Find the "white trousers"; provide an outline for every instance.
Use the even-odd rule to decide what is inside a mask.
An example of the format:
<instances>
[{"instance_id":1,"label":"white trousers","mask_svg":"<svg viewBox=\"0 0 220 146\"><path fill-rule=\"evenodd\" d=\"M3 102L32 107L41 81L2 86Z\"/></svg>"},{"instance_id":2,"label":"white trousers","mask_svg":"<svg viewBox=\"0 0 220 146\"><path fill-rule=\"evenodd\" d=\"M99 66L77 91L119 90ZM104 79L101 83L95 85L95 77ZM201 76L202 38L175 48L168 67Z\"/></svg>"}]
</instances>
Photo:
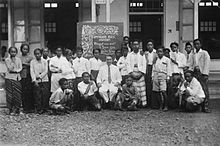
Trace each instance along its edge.
<instances>
[{"instance_id":1,"label":"white trousers","mask_svg":"<svg viewBox=\"0 0 220 146\"><path fill-rule=\"evenodd\" d=\"M113 98L117 93L118 91L118 87L116 87L112 84L101 84L103 85L99 88L99 92L102 97L107 104L110 100L111 102ZM109 94L108 92L109 90Z\"/></svg>"}]
</instances>

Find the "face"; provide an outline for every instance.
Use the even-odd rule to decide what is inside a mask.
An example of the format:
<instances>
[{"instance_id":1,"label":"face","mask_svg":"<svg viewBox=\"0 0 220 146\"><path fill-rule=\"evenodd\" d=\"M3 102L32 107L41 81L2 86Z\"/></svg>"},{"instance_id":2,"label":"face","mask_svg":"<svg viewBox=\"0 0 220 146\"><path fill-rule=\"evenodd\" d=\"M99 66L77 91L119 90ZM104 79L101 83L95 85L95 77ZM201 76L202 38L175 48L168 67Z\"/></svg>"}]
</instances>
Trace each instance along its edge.
<instances>
[{"instance_id":1,"label":"face","mask_svg":"<svg viewBox=\"0 0 220 146\"><path fill-rule=\"evenodd\" d=\"M94 54L93 54L95 58L99 58L100 52L99 54L99 50L94 50Z\"/></svg>"},{"instance_id":2,"label":"face","mask_svg":"<svg viewBox=\"0 0 220 146\"><path fill-rule=\"evenodd\" d=\"M136 54L139 50L139 42L135 41L134 43L133 41L133 49Z\"/></svg>"},{"instance_id":3,"label":"face","mask_svg":"<svg viewBox=\"0 0 220 146\"><path fill-rule=\"evenodd\" d=\"M71 60L72 58L72 54L73 56L72 51L69 51L66 56L67 60Z\"/></svg>"},{"instance_id":4,"label":"face","mask_svg":"<svg viewBox=\"0 0 220 146\"><path fill-rule=\"evenodd\" d=\"M169 59L170 57L170 52L167 50L164 51L164 56L168 57Z\"/></svg>"},{"instance_id":5,"label":"face","mask_svg":"<svg viewBox=\"0 0 220 146\"><path fill-rule=\"evenodd\" d=\"M161 58L163 57L164 53L163 54L163 50L164 49L160 48L157 50L158 57Z\"/></svg>"},{"instance_id":6,"label":"face","mask_svg":"<svg viewBox=\"0 0 220 146\"><path fill-rule=\"evenodd\" d=\"M129 43L129 38L125 37L127 38L124 38L124 43L127 44Z\"/></svg>"},{"instance_id":7,"label":"face","mask_svg":"<svg viewBox=\"0 0 220 146\"><path fill-rule=\"evenodd\" d=\"M128 86L132 85L133 81L131 77L130 77L126 79L126 83Z\"/></svg>"},{"instance_id":8,"label":"face","mask_svg":"<svg viewBox=\"0 0 220 146\"><path fill-rule=\"evenodd\" d=\"M61 88L64 90L68 88L68 82L66 80L63 84L62 86L61 84Z\"/></svg>"},{"instance_id":9,"label":"face","mask_svg":"<svg viewBox=\"0 0 220 146\"><path fill-rule=\"evenodd\" d=\"M29 49L27 45L26 45L24 46L23 46L22 50L21 50L23 55L26 55L29 51Z\"/></svg>"},{"instance_id":10,"label":"face","mask_svg":"<svg viewBox=\"0 0 220 146\"><path fill-rule=\"evenodd\" d=\"M171 49L173 52L177 52L178 50L178 45L177 47L174 43L171 47Z\"/></svg>"},{"instance_id":11,"label":"face","mask_svg":"<svg viewBox=\"0 0 220 146\"><path fill-rule=\"evenodd\" d=\"M41 58L41 53L39 50L37 52L36 50L34 54L36 58L38 60L42 59Z\"/></svg>"},{"instance_id":12,"label":"face","mask_svg":"<svg viewBox=\"0 0 220 146\"><path fill-rule=\"evenodd\" d=\"M11 48L10 52L9 52L11 57L15 57L17 53L17 50L15 48Z\"/></svg>"},{"instance_id":13,"label":"face","mask_svg":"<svg viewBox=\"0 0 220 146\"><path fill-rule=\"evenodd\" d=\"M81 50L77 50L77 52L76 53L78 58L82 57L83 52Z\"/></svg>"},{"instance_id":14,"label":"face","mask_svg":"<svg viewBox=\"0 0 220 146\"><path fill-rule=\"evenodd\" d=\"M121 51L119 50L117 50L115 54L117 56L115 57L120 57L121 55Z\"/></svg>"},{"instance_id":15,"label":"face","mask_svg":"<svg viewBox=\"0 0 220 146\"><path fill-rule=\"evenodd\" d=\"M108 56L107 55L106 60L107 65L111 65L112 63L112 57Z\"/></svg>"},{"instance_id":16,"label":"face","mask_svg":"<svg viewBox=\"0 0 220 146\"><path fill-rule=\"evenodd\" d=\"M56 51L57 56L60 57L62 54L62 49L61 48L57 48Z\"/></svg>"},{"instance_id":17,"label":"face","mask_svg":"<svg viewBox=\"0 0 220 146\"><path fill-rule=\"evenodd\" d=\"M194 46L197 51L200 50L201 46L201 42L198 40L194 42Z\"/></svg>"},{"instance_id":18,"label":"face","mask_svg":"<svg viewBox=\"0 0 220 146\"><path fill-rule=\"evenodd\" d=\"M43 50L43 56L48 56L49 52L50 51L46 48L44 49Z\"/></svg>"},{"instance_id":19,"label":"face","mask_svg":"<svg viewBox=\"0 0 220 146\"><path fill-rule=\"evenodd\" d=\"M85 83L89 83L90 78L89 74L84 74L83 76L83 80Z\"/></svg>"},{"instance_id":20,"label":"face","mask_svg":"<svg viewBox=\"0 0 220 146\"><path fill-rule=\"evenodd\" d=\"M147 45L148 52L149 51L153 51L153 48L154 46L152 42L148 42Z\"/></svg>"},{"instance_id":21,"label":"face","mask_svg":"<svg viewBox=\"0 0 220 146\"><path fill-rule=\"evenodd\" d=\"M191 82L193 77L192 77L191 73L186 73L185 76L185 78L187 82Z\"/></svg>"},{"instance_id":22,"label":"face","mask_svg":"<svg viewBox=\"0 0 220 146\"><path fill-rule=\"evenodd\" d=\"M123 56L127 56L128 52L127 48L126 50L125 48L123 51Z\"/></svg>"},{"instance_id":23,"label":"face","mask_svg":"<svg viewBox=\"0 0 220 146\"><path fill-rule=\"evenodd\" d=\"M185 48L185 49L188 55L189 54L190 54L192 49L191 45L187 45Z\"/></svg>"}]
</instances>

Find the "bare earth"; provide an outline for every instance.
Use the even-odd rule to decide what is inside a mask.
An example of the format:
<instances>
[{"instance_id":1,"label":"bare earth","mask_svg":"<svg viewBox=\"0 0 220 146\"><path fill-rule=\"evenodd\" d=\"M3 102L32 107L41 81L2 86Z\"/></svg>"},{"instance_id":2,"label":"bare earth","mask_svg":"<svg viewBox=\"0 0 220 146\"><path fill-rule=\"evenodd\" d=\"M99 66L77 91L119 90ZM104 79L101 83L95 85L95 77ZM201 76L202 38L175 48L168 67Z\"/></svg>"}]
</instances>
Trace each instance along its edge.
<instances>
[{"instance_id":1,"label":"bare earth","mask_svg":"<svg viewBox=\"0 0 220 146\"><path fill-rule=\"evenodd\" d=\"M56 145L60 146L69 145L157 145L195 145L213 145L217 146L220 145L220 99L215 99L211 101L212 113L208 114L202 113L186 113L174 111L162 112L163 111L145 109L137 112L125 112L104 110L100 112L92 112L88 111L80 112L74 112L69 115L59 116L44 115L28 114L24 116L7 116L2 108L0 112L0 145Z\"/></svg>"}]
</instances>

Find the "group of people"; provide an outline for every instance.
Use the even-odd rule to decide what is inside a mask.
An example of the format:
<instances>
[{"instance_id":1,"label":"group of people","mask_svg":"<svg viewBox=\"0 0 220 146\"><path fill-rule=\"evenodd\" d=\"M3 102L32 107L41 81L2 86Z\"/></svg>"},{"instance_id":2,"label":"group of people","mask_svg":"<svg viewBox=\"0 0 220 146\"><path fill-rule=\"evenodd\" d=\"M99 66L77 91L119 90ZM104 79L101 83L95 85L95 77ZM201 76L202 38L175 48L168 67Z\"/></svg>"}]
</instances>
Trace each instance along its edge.
<instances>
[{"instance_id":1,"label":"group of people","mask_svg":"<svg viewBox=\"0 0 220 146\"><path fill-rule=\"evenodd\" d=\"M160 109L164 111L175 108L180 108L187 111L195 111L201 108L203 112L210 112L208 105L209 98L208 87L209 64L210 60L209 54L202 48L200 39L194 40L193 45L189 42L185 44L186 55L180 52L178 43L174 42L170 44L170 49L160 46L155 49L153 40L147 40L147 50L140 50L140 42L136 39L130 44L127 37L124 37L124 41L122 48L118 48L115 52L114 58L110 55L106 55L106 61L100 59L101 50L98 48L93 48L93 57L89 59L83 57L83 50L80 46L76 48L76 55L75 57L72 50L59 47L56 48L56 55L50 59L48 48L40 49L38 48L34 50L34 59L29 53L30 49L28 44L22 44L20 48L21 56L17 57L18 50L15 46L8 49L9 57L5 59L7 70L5 77L7 106L11 115L21 114L34 111L40 114L44 113L50 110L55 114L60 113L68 113L69 111L82 110L86 109L99 111L106 108L117 110L129 110L134 111L140 108L145 108Z\"/></svg>"}]
</instances>

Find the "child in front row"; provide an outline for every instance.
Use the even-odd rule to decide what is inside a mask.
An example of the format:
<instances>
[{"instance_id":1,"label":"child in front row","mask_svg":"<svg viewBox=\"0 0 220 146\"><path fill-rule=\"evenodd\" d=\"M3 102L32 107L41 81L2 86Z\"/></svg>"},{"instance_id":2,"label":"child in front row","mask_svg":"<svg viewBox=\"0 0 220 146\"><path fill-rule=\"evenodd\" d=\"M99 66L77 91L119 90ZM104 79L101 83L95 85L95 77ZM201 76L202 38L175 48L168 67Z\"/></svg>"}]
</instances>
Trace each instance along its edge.
<instances>
[{"instance_id":1,"label":"child in front row","mask_svg":"<svg viewBox=\"0 0 220 146\"><path fill-rule=\"evenodd\" d=\"M73 91L70 89L68 89L68 80L64 78L61 78L59 81L60 88L59 88L51 95L49 103L50 108L51 108L56 115L57 112L61 112L68 113L68 109L70 109L73 98Z\"/></svg>"},{"instance_id":2,"label":"child in front row","mask_svg":"<svg viewBox=\"0 0 220 146\"><path fill-rule=\"evenodd\" d=\"M137 108L139 101L140 97L138 92L136 88L136 87L133 86L133 80L131 76L129 75L128 75L125 80L125 83L122 87L122 91L116 99L116 109L118 108L120 110L127 109L125 110L136 111L137 109Z\"/></svg>"}]
</instances>

